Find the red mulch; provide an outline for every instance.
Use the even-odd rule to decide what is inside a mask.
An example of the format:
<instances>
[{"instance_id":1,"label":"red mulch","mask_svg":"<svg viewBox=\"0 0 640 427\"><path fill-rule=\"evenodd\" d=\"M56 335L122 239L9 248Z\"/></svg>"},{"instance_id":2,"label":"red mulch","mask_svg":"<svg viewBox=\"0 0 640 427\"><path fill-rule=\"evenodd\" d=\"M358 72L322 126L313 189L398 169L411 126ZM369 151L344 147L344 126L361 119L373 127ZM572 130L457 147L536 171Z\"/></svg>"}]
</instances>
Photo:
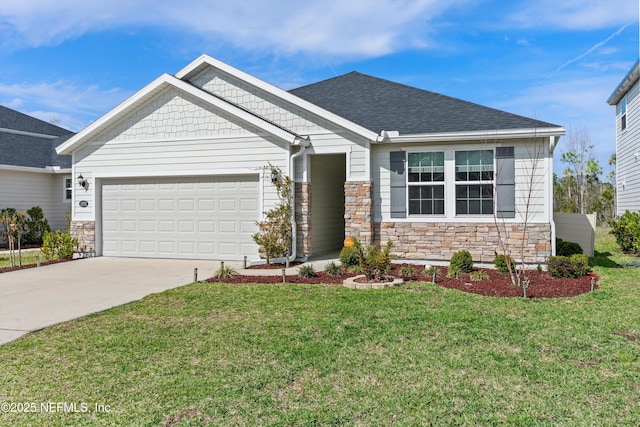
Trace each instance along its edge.
<instances>
[{"instance_id":1,"label":"red mulch","mask_svg":"<svg viewBox=\"0 0 640 427\"><path fill-rule=\"evenodd\" d=\"M32 268L36 268L38 264L27 264L29 265L25 265L16 267L6 267L0 268L0 274L3 273L19 270L22 270ZM60 263L64 262L73 261L72 259L56 259L58 260L42 261L39 266L43 266L47 265Z\"/></svg>"},{"instance_id":2,"label":"red mulch","mask_svg":"<svg viewBox=\"0 0 640 427\"><path fill-rule=\"evenodd\" d=\"M443 287L486 296L503 297L523 297L523 288L511 284L510 277L492 269L483 269L489 276L489 280L471 281L468 274L461 278L446 278L447 267L438 267L438 274L436 278L436 284ZM526 272L531 281L526 293L529 298L552 298L571 297L590 292L591 288L591 277L599 278L594 274L574 279L558 278L551 277L548 272L539 272L534 270ZM286 283L315 284L342 284L344 279L354 275L332 276L319 272L312 278L303 278L297 275L286 275ZM209 278L206 282L220 282L236 284L251 283L258 283L273 284L282 283L282 276L250 276L238 275L228 279ZM400 277L399 271L403 265L393 264L390 275ZM432 277L420 276L415 276L404 280L430 281ZM422 267L414 266L417 272L422 272ZM594 289L598 288L597 284Z\"/></svg>"}]
</instances>

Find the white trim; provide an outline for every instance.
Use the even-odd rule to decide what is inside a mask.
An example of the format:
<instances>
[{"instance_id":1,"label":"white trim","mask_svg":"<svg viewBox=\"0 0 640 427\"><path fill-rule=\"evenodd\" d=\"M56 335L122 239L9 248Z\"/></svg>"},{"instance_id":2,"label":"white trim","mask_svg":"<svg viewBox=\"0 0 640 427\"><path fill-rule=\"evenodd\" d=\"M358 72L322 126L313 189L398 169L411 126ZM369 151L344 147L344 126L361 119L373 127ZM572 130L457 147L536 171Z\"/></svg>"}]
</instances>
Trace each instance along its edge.
<instances>
[{"instance_id":1,"label":"white trim","mask_svg":"<svg viewBox=\"0 0 640 427\"><path fill-rule=\"evenodd\" d=\"M192 75L202 70L204 66L208 65L233 76L277 97L349 130L370 140L375 140L378 135L374 132L341 117L320 107L272 85L258 78L229 65L208 55L204 54L198 58L175 74L176 78L181 79L188 79Z\"/></svg>"},{"instance_id":2,"label":"white trim","mask_svg":"<svg viewBox=\"0 0 640 427\"><path fill-rule=\"evenodd\" d=\"M65 135L58 136L54 135L37 133L25 131L23 131L7 128L1 128L0 126L0 132L15 134L20 135L30 136L49 139L56 139Z\"/></svg>"},{"instance_id":3,"label":"white trim","mask_svg":"<svg viewBox=\"0 0 640 427\"><path fill-rule=\"evenodd\" d=\"M55 167L49 166L45 168L41 168L20 166L6 165L0 164L0 170L6 171L25 172L33 173L54 174L66 174L71 172L72 170L71 168L67 169L68 168L62 169L56 166Z\"/></svg>"},{"instance_id":4,"label":"white trim","mask_svg":"<svg viewBox=\"0 0 640 427\"><path fill-rule=\"evenodd\" d=\"M103 172L101 171L92 173L93 179L126 178L143 178L166 177L178 177L201 176L222 176L245 175L252 174L250 175L260 174L261 168L240 168L236 169L220 169L214 170L210 169L196 170L179 170L155 171L149 172L150 171L131 172L125 171L115 172L109 171Z\"/></svg>"},{"instance_id":5,"label":"white trim","mask_svg":"<svg viewBox=\"0 0 640 427\"><path fill-rule=\"evenodd\" d=\"M555 127L553 128L541 128L496 130L490 131L485 130L479 131L452 132L440 133L413 134L382 139L378 138L377 142L394 143L425 142L448 142L468 140L486 141L490 142L497 139L517 139L537 137L561 136L566 134L566 130L561 127Z\"/></svg>"},{"instance_id":6,"label":"white trim","mask_svg":"<svg viewBox=\"0 0 640 427\"><path fill-rule=\"evenodd\" d=\"M74 187L74 181L73 176L68 177L64 176L62 179L63 194L63 198L62 202L66 204L70 204L71 203L73 199ZM71 196L68 200L66 197L66 193L68 189L71 190ZM66 183L67 179L71 181L71 184L69 188L67 188Z\"/></svg>"},{"instance_id":7,"label":"white trim","mask_svg":"<svg viewBox=\"0 0 640 427\"><path fill-rule=\"evenodd\" d=\"M136 93L62 144L55 149L58 154L69 154L87 141L91 137L103 130L112 120L116 120L138 106L148 98L170 87L179 89L219 109L292 144L300 142L300 137L292 132L287 131L244 110L185 82L167 74L163 74L155 80Z\"/></svg>"}]
</instances>

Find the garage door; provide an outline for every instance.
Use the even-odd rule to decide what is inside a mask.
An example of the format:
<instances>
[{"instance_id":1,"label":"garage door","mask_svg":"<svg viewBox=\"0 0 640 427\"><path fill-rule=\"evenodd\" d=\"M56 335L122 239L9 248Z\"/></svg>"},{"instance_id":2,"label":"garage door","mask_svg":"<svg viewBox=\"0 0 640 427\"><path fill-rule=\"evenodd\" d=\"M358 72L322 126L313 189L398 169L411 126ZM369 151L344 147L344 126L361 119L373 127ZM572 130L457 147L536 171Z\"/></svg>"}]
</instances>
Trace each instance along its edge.
<instances>
[{"instance_id":1,"label":"garage door","mask_svg":"<svg viewBox=\"0 0 640 427\"><path fill-rule=\"evenodd\" d=\"M257 248L250 236L257 231L256 222L259 216L258 189L258 176L156 178L104 180L102 186L102 217L103 255L108 256L167 258L241 260L245 255L250 257L257 255Z\"/></svg>"}]
</instances>

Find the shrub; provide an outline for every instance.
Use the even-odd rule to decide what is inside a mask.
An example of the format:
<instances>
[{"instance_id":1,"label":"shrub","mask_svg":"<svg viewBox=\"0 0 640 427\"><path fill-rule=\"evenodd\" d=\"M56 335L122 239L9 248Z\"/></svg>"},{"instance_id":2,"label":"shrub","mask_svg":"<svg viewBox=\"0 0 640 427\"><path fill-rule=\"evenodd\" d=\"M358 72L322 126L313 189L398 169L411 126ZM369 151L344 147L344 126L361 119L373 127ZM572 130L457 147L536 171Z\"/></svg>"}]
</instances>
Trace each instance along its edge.
<instances>
[{"instance_id":1,"label":"shrub","mask_svg":"<svg viewBox=\"0 0 640 427\"><path fill-rule=\"evenodd\" d=\"M26 226L27 230L24 239L26 243L37 244L42 244L44 234L51 231L49 224L42 210L38 205L30 209L26 212L29 217L26 222Z\"/></svg>"},{"instance_id":2,"label":"shrub","mask_svg":"<svg viewBox=\"0 0 640 427\"><path fill-rule=\"evenodd\" d=\"M399 271L401 276L406 278L415 276L415 269L413 265L406 265L402 267L401 267Z\"/></svg>"},{"instance_id":3,"label":"shrub","mask_svg":"<svg viewBox=\"0 0 640 427\"><path fill-rule=\"evenodd\" d=\"M236 270L232 267L228 266L221 266L215 273L215 277L218 279L227 279L237 275L237 274Z\"/></svg>"},{"instance_id":4,"label":"shrub","mask_svg":"<svg viewBox=\"0 0 640 427\"><path fill-rule=\"evenodd\" d=\"M591 270L589 265L589 261L587 256L582 254L574 254L569 257L575 272L577 276L576 277L584 276L588 274Z\"/></svg>"},{"instance_id":5,"label":"shrub","mask_svg":"<svg viewBox=\"0 0 640 427\"><path fill-rule=\"evenodd\" d=\"M309 264L300 267L298 271L298 274L300 277L307 278L315 277L316 275L313 265Z\"/></svg>"},{"instance_id":6,"label":"shrub","mask_svg":"<svg viewBox=\"0 0 640 427\"><path fill-rule=\"evenodd\" d=\"M640 213L627 211L618 219L610 224L612 228L611 233L615 236L616 240L622 251L638 255L640 252Z\"/></svg>"},{"instance_id":7,"label":"shrub","mask_svg":"<svg viewBox=\"0 0 640 427\"><path fill-rule=\"evenodd\" d=\"M461 271L453 269L450 266L447 271L447 277L454 278L459 278L463 276L463 274Z\"/></svg>"},{"instance_id":8,"label":"shrub","mask_svg":"<svg viewBox=\"0 0 640 427\"><path fill-rule=\"evenodd\" d=\"M328 263L327 263L324 269L324 273L325 273L332 276L341 276L343 273L342 269L339 265L332 261Z\"/></svg>"},{"instance_id":9,"label":"shrub","mask_svg":"<svg viewBox=\"0 0 640 427\"><path fill-rule=\"evenodd\" d=\"M437 267L433 266L429 266L427 269L425 266L425 268L422 273L422 274L426 276L430 279L433 280L434 277L437 277L439 272L438 273Z\"/></svg>"},{"instance_id":10,"label":"shrub","mask_svg":"<svg viewBox=\"0 0 640 427\"><path fill-rule=\"evenodd\" d=\"M470 275L470 279L473 281L478 281L487 280L489 279L489 275L483 270L479 270L472 272Z\"/></svg>"},{"instance_id":11,"label":"shrub","mask_svg":"<svg viewBox=\"0 0 640 427\"><path fill-rule=\"evenodd\" d=\"M495 267L500 273L507 274L513 273L515 270L515 264L514 260L510 256L503 254L496 254L493 261Z\"/></svg>"},{"instance_id":12,"label":"shrub","mask_svg":"<svg viewBox=\"0 0 640 427\"><path fill-rule=\"evenodd\" d=\"M454 277L460 277L462 273L470 273L473 268L473 263L471 254L467 250L462 250L453 254L453 255L450 261L449 272L449 276Z\"/></svg>"},{"instance_id":13,"label":"shrub","mask_svg":"<svg viewBox=\"0 0 640 427\"><path fill-rule=\"evenodd\" d=\"M583 254L583 249L578 243L566 241L562 241L557 242L556 249L556 254L559 256L571 256L575 254Z\"/></svg>"},{"instance_id":14,"label":"shrub","mask_svg":"<svg viewBox=\"0 0 640 427\"><path fill-rule=\"evenodd\" d=\"M350 247L344 246L339 254L339 258L342 265L348 268L355 266L359 264L357 255L355 249L355 240L354 242L354 246Z\"/></svg>"},{"instance_id":15,"label":"shrub","mask_svg":"<svg viewBox=\"0 0 640 427\"><path fill-rule=\"evenodd\" d=\"M48 232L44 234L42 247L41 248L41 252L44 257L49 260L56 259L70 259L73 255L78 242L76 238L71 237L69 232L62 232L58 230L52 232Z\"/></svg>"},{"instance_id":16,"label":"shrub","mask_svg":"<svg viewBox=\"0 0 640 427\"><path fill-rule=\"evenodd\" d=\"M379 280L389 271L393 257L391 250L393 246L393 242L389 239L383 249L373 243L366 248L357 240L355 240L353 248L354 248L358 261L358 266L369 281L376 279Z\"/></svg>"},{"instance_id":17,"label":"shrub","mask_svg":"<svg viewBox=\"0 0 640 427\"><path fill-rule=\"evenodd\" d=\"M549 257L548 267L550 273L553 277L566 278L574 278L586 275L590 270L587 255L575 254L569 257L563 256Z\"/></svg>"}]
</instances>

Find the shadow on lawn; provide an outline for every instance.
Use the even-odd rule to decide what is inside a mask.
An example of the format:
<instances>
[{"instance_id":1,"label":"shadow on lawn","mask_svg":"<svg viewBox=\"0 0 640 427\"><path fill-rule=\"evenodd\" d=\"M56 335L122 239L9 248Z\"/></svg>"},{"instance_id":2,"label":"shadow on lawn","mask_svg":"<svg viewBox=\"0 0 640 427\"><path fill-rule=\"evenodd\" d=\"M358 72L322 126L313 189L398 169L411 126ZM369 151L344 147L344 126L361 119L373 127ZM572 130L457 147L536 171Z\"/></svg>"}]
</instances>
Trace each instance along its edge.
<instances>
[{"instance_id":1,"label":"shadow on lawn","mask_svg":"<svg viewBox=\"0 0 640 427\"><path fill-rule=\"evenodd\" d=\"M594 251L594 255L591 259L591 266L595 267L614 268L623 268L623 266L614 261L610 257L613 255L609 252L601 252L597 251Z\"/></svg>"}]
</instances>

